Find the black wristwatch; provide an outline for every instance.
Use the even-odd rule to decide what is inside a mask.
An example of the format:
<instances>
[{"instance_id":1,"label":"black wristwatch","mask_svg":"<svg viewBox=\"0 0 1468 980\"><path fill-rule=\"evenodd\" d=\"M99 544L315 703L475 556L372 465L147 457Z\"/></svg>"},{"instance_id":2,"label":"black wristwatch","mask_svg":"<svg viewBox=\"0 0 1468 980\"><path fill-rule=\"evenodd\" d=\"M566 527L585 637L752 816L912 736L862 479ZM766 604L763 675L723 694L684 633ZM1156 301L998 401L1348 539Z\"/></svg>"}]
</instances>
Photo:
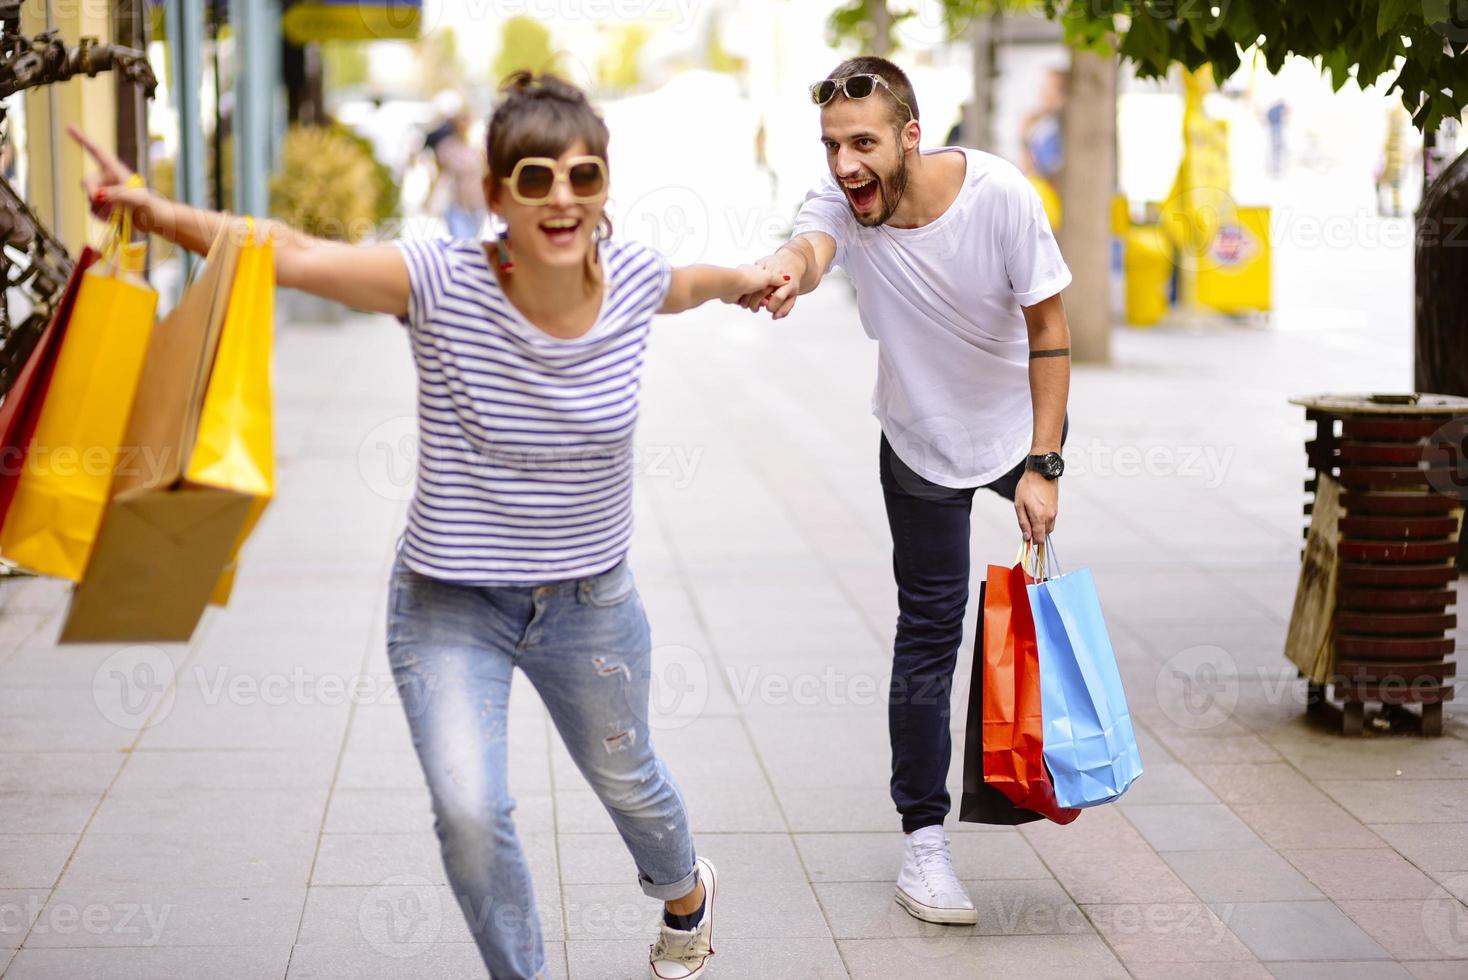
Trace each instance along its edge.
<instances>
[{"instance_id":1,"label":"black wristwatch","mask_svg":"<svg viewBox=\"0 0 1468 980\"><path fill-rule=\"evenodd\" d=\"M1063 474L1065 466L1061 454L1054 452L1050 452L1042 455L1029 455L1026 460L1026 470L1038 473L1048 480L1056 480Z\"/></svg>"}]
</instances>

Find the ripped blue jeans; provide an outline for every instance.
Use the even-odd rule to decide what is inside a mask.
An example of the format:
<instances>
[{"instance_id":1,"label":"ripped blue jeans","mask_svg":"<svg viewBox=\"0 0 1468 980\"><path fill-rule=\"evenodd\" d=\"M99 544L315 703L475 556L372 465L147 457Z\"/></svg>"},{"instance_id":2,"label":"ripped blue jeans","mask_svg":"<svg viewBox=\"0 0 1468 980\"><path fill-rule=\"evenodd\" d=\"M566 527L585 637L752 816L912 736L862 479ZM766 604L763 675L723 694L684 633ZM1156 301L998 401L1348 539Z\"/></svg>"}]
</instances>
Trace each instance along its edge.
<instances>
[{"instance_id":1,"label":"ripped blue jeans","mask_svg":"<svg viewBox=\"0 0 1468 980\"><path fill-rule=\"evenodd\" d=\"M512 671L518 665L536 688L573 760L609 813L635 863L644 893L664 901L685 896L696 885L695 853L683 797L651 744L647 721L651 655L648 623L626 562L595 577L531 587L475 587L436 580L412 571L399 559L392 572L387 636L389 659L431 795L447 877L492 978L534 978L545 974L542 934L529 867L516 833L507 781L507 713Z\"/></svg>"}]
</instances>

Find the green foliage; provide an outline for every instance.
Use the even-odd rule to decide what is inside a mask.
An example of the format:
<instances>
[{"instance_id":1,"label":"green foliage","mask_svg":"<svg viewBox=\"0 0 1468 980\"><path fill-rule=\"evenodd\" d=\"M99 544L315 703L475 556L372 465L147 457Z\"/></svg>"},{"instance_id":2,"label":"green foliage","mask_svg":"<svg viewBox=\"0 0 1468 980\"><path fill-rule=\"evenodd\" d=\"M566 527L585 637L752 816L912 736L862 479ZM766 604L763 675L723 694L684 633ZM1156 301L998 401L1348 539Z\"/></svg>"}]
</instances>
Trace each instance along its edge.
<instances>
[{"instance_id":1,"label":"green foliage","mask_svg":"<svg viewBox=\"0 0 1468 980\"><path fill-rule=\"evenodd\" d=\"M1384 77L1396 88L1418 128L1434 129L1442 119L1460 116L1468 102L1468 61L1461 57L1468 49L1468 23L1454 23L1451 0L1199 0L1045 0L1046 14L1064 25L1069 43L1104 50L1113 49L1135 64L1142 77L1160 77L1174 62L1190 69L1211 65L1216 78L1223 79L1239 68L1244 48L1256 46L1270 71L1277 71L1291 54L1311 59L1327 74L1336 90L1353 78L1364 86Z\"/></svg>"},{"instance_id":2,"label":"green foliage","mask_svg":"<svg viewBox=\"0 0 1468 980\"><path fill-rule=\"evenodd\" d=\"M354 242L363 238L376 227L375 212L378 200L376 160L354 135L347 135L341 127L293 126L284 138L280 168L270 182L271 215L307 233L327 239Z\"/></svg>"},{"instance_id":3,"label":"green foliage","mask_svg":"<svg viewBox=\"0 0 1468 980\"><path fill-rule=\"evenodd\" d=\"M1352 77L1365 86L1386 76L1420 129L1434 129L1443 119L1459 117L1468 105L1468 23L1461 11L1460 0L1035 0L943 0L947 22L954 38L980 13L1040 6L1047 16L1063 25L1069 45L1103 54L1115 52L1134 64L1141 77L1162 77L1174 63L1190 69L1211 66L1215 78L1224 79L1239 68L1244 50L1255 45L1270 71L1278 71L1291 54L1314 60L1338 89ZM828 26L833 42L857 39L867 50L872 33L873 7L885 0L855 0L834 12ZM894 24L913 12L894 3L891 17Z\"/></svg>"},{"instance_id":4,"label":"green foliage","mask_svg":"<svg viewBox=\"0 0 1468 980\"><path fill-rule=\"evenodd\" d=\"M854 41L865 54L877 49L874 8L887 0L852 0L832 13L827 25L828 42L834 46ZM1041 9L1042 0L943 0L943 15L945 31L948 38L956 40L964 36L970 23L976 18L989 16L996 12L1013 13ZM900 46L902 22L916 16L918 0L909 0L905 3L887 2L889 25L887 50L897 50Z\"/></svg>"},{"instance_id":5,"label":"green foliage","mask_svg":"<svg viewBox=\"0 0 1468 980\"><path fill-rule=\"evenodd\" d=\"M502 26L501 48L494 62L494 80L497 84L516 71L527 70L538 73L558 73L560 69L559 56L553 49L550 31L536 19L526 16L518 15L505 21Z\"/></svg>"},{"instance_id":6,"label":"green foliage","mask_svg":"<svg viewBox=\"0 0 1468 980\"><path fill-rule=\"evenodd\" d=\"M373 196L373 219L376 226L398 216L400 201L399 189L390 168L378 159L370 140L344 124L333 121L328 128L342 138L356 145L371 162L375 183L375 192Z\"/></svg>"},{"instance_id":7,"label":"green foliage","mask_svg":"<svg viewBox=\"0 0 1468 980\"><path fill-rule=\"evenodd\" d=\"M886 0L853 0L845 6L834 11L828 20L827 29L827 41L833 47L854 40L863 54L876 50L894 50L897 45L892 29L900 20L912 16L912 12L890 11L886 44L876 44L878 28L874 8L886 4Z\"/></svg>"}]
</instances>

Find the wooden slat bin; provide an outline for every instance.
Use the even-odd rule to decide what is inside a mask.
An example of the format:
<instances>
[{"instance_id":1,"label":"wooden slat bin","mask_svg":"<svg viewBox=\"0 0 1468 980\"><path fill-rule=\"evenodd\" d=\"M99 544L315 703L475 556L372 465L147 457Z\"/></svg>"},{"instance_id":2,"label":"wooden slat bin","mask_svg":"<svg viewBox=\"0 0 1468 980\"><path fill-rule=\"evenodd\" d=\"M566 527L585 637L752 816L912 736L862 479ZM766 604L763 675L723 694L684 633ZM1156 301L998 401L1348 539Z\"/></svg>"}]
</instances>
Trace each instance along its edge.
<instances>
[{"instance_id":1,"label":"wooden slat bin","mask_svg":"<svg viewBox=\"0 0 1468 980\"><path fill-rule=\"evenodd\" d=\"M1468 398L1425 395L1329 395L1293 400L1316 425L1315 437L1305 444L1310 471L1305 487L1311 496L1304 508L1308 525L1321 475L1329 475L1340 487L1335 550L1335 591L1331 608L1329 669L1310 680L1310 708L1337 715L1344 734L1359 734L1364 730L1367 704L1380 705L1380 716L1395 725L1406 721L1428 735L1441 735L1443 702L1452 699L1456 665L1453 661L1458 547L1468 486ZM1407 713L1406 705L1418 705L1418 714Z\"/></svg>"}]
</instances>

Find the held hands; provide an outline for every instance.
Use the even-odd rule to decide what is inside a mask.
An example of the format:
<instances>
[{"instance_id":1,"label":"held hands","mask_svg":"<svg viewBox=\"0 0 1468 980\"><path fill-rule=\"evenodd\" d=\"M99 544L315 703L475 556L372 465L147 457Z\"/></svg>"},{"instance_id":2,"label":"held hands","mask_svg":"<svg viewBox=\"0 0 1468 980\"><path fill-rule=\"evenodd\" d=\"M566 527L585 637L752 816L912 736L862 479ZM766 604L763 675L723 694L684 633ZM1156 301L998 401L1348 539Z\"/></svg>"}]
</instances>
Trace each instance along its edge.
<instances>
[{"instance_id":1,"label":"held hands","mask_svg":"<svg viewBox=\"0 0 1468 980\"><path fill-rule=\"evenodd\" d=\"M745 264L729 271L732 273L719 297L721 301L732 304L737 303L743 305L746 297L752 295L764 295L785 284L791 278L779 271L760 264Z\"/></svg>"},{"instance_id":2,"label":"held hands","mask_svg":"<svg viewBox=\"0 0 1468 980\"><path fill-rule=\"evenodd\" d=\"M128 183L135 174L113 154L95 143L74 125L67 127L69 136L80 145L97 166L97 170L85 176L82 182L92 214L98 219L107 220L111 216L114 206L145 210L152 200L151 192L143 187L129 187Z\"/></svg>"},{"instance_id":3,"label":"held hands","mask_svg":"<svg viewBox=\"0 0 1468 980\"><path fill-rule=\"evenodd\" d=\"M1043 542L1053 531L1056 521L1058 505L1058 481L1045 479L1040 473L1026 470L1020 479L1015 496L1015 508L1020 529L1026 542Z\"/></svg>"},{"instance_id":4,"label":"held hands","mask_svg":"<svg viewBox=\"0 0 1468 980\"><path fill-rule=\"evenodd\" d=\"M804 273L804 261L784 249L757 261L756 265L777 275L778 280L768 288L750 291L737 299L739 305L753 313L768 308L774 320L783 319L793 308L800 281Z\"/></svg>"}]
</instances>

